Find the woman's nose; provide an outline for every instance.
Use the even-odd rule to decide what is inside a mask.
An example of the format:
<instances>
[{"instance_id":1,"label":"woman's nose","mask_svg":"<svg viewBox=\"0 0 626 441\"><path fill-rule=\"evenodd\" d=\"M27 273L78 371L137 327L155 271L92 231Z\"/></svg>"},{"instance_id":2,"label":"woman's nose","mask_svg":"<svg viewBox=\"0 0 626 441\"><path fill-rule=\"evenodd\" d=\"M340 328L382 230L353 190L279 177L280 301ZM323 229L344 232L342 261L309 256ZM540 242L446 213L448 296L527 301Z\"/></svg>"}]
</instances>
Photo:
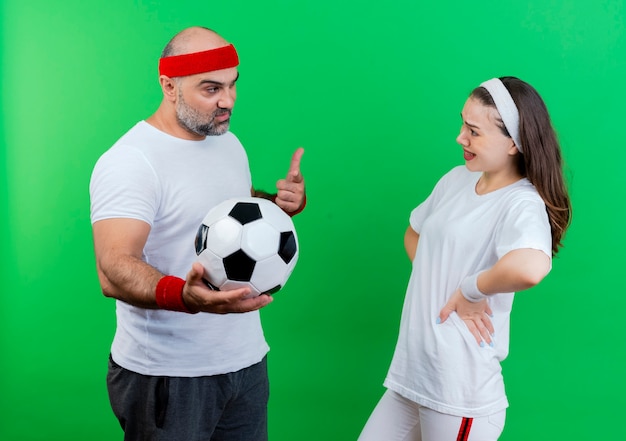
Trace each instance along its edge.
<instances>
[{"instance_id":1,"label":"woman's nose","mask_svg":"<svg viewBox=\"0 0 626 441\"><path fill-rule=\"evenodd\" d=\"M461 145L463 146L467 146L468 144L468 140L466 135L465 134L463 129L462 128L459 134L456 139L456 142Z\"/></svg>"}]
</instances>

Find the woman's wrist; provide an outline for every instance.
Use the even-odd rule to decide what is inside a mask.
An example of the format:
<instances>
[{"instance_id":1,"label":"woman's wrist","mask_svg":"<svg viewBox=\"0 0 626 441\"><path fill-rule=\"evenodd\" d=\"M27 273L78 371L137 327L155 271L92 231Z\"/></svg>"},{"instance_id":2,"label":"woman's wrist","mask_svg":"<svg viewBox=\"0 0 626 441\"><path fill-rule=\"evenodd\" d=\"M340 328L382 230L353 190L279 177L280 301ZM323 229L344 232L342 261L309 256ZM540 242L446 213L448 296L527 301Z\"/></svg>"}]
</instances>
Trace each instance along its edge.
<instances>
[{"instance_id":1,"label":"woman's wrist","mask_svg":"<svg viewBox=\"0 0 626 441\"><path fill-rule=\"evenodd\" d=\"M478 276L483 272L480 272L473 275L467 277L461 282L460 289L462 294L465 299L473 303L479 302L487 297L487 295L481 292L478 287L477 283L478 281Z\"/></svg>"}]
</instances>

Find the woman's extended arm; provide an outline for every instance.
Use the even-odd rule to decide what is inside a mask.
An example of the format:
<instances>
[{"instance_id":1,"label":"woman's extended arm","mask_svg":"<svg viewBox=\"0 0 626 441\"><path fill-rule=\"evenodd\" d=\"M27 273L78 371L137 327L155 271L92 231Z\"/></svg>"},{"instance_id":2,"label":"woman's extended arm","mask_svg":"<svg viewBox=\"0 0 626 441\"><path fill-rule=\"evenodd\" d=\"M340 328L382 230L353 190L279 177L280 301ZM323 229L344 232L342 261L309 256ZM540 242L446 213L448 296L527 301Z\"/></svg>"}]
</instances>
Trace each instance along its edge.
<instances>
[{"instance_id":1,"label":"woman's extended arm","mask_svg":"<svg viewBox=\"0 0 626 441\"><path fill-rule=\"evenodd\" d=\"M551 268L551 259L544 252L534 249L518 249L510 252L505 255L490 269L483 272L478 276L477 285L479 291L486 295L505 292L518 292L532 287L536 285L547 275Z\"/></svg>"},{"instance_id":2,"label":"woman's extended arm","mask_svg":"<svg viewBox=\"0 0 626 441\"><path fill-rule=\"evenodd\" d=\"M547 275L551 268L551 259L544 252L534 249L517 249L506 254L491 268L480 273L476 281L476 288L487 297L492 294L501 293L516 292L530 288L536 285ZM452 312L456 312L459 317L464 320L470 331L474 336L478 344L492 344L491 336L494 331L490 318L491 312L488 303L485 299L477 302L472 302L466 299L461 290L457 289L441 311L439 317L439 322L443 323Z\"/></svg>"}]
</instances>

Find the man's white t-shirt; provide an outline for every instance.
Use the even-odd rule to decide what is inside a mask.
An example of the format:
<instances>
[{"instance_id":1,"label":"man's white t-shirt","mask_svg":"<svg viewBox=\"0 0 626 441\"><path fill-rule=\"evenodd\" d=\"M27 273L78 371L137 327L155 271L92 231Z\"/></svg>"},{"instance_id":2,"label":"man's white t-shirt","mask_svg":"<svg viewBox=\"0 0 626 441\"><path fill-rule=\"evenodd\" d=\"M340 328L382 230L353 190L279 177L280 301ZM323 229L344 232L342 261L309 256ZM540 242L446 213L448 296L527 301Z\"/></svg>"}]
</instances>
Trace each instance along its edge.
<instances>
[{"instance_id":1,"label":"man's white t-shirt","mask_svg":"<svg viewBox=\"0 0 626 441\"><path fill-rule=\"evenodd\" d=\"M251 179L247 155L237 138L229 132L220 136L209 136L201 141L184 140L169 135L142 121L128 132L98 160L93 172L90 185L92 223L109 218L132 218L148 223L152 227L141 258L164 274L185 278L197 256L195 252L195 237L205 215L212 207L229 198L250 197ZM201 313L193 315L178 312L138 308L118 300L116 304L117 326L111 350L112 358L122 367L141 374L190 377L221 374L236 371L261 361L269 349L264 337L258 311L241 314L217 314Z\"/></svg>"},{"instance_id":2,"label":"man's white t-shirt","mask_svg":"<svg viewBox=\"0 0 626 441\"><path fill-rule=\"evenodd\" d=\"M439 313L464 278L491 267L502 257L512 250L528 248L540 250L551 257L551 233L545 205L532 184L526 178L486 195L476 195L475 186L482 173L471 172L464 166L459 166L447 173L437 184L430 196L411 213L410 225L420 235L402 313L399 337L391 365L383 385L411 400L439 412L464 417L479 417L496 413L508 406L501 371L500 362L508 355L509 337L509 321L514 293L502 293L489 296L489 302L493 312L494 346L479 346L463 321L454 312L443 324L436 324Z\"/></svg>"}]
</instances>

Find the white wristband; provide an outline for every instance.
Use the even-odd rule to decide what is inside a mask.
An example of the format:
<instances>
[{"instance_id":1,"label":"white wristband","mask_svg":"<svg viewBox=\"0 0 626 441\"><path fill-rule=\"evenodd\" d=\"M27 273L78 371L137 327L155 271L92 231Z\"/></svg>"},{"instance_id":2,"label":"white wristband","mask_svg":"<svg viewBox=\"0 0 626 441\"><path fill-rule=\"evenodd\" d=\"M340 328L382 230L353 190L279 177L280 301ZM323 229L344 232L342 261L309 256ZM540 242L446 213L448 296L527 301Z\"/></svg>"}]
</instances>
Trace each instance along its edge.
<instances>
[{"instance_id":1,"label":"white wristband","mask_svg":"<svg viewBox=\"0 0 626 441\"><path fill-rule=\"evenodd\" d=\"M481 292L478 288L477 284L477 280L480 272L470 276L466 277L461 283L460 288L462 294L465 299L471 302L476 303L486 298L487 296Z\"/></svg>"}]
</instances>

